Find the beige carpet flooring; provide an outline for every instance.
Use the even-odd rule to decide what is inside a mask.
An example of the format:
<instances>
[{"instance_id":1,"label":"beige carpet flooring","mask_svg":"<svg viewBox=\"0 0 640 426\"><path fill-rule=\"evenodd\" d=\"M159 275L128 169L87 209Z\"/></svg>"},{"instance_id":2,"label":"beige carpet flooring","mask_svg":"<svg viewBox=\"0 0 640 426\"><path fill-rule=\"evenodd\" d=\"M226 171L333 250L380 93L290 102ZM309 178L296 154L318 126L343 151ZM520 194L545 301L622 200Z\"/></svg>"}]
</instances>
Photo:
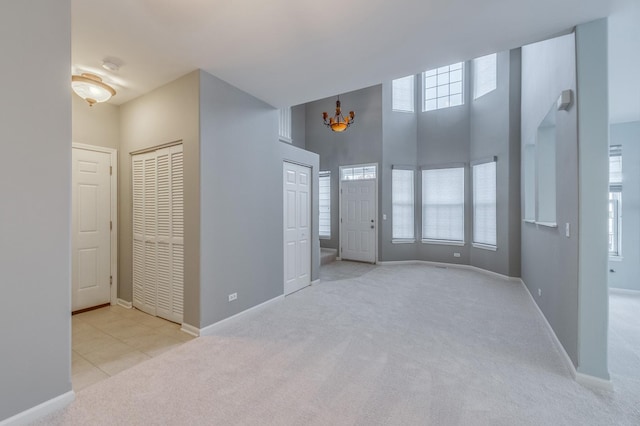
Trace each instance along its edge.
<instances>
[{"instance_id":1,"label":"beige carpet flooring","mask_svg":"<svg viewBox=\"0 0 640 426\"><path fill-rule=\"evenodd\" d=\"M581 387L571 377L523 286L470 271L438 268L423 265L373 266L337 261L322 268L322 282L221 327L214 336L198 338L77 393L77 399L66 408L40 421L43 425L446 425L640 425L639 397L619 392L598 392Z\"/></svg>"}]
</instances>

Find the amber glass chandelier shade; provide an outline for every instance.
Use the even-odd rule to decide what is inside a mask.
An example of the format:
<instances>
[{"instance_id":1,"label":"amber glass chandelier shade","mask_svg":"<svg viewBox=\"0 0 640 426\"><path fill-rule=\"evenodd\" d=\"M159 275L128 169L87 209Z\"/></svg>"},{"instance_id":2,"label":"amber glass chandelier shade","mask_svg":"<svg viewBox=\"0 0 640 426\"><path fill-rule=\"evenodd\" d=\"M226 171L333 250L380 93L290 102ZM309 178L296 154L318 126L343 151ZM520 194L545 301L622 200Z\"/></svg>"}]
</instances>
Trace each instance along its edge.
<instances>
[{"instance_id":1,"label":"amber glass chandelier shade","mask_svg":"<svg viewBox=\"0 0 640 426\"><path fill-rule=\"evenodd\" d=\"M354 121L355 115L354 111L350 111L346 118L342 115L341 110L341 104L338 96L336 103L335 113L331 118L327 112L322 113L324 124L329 127L332 131L337 132L344 132Z\"/></svg>"}]
</instances>

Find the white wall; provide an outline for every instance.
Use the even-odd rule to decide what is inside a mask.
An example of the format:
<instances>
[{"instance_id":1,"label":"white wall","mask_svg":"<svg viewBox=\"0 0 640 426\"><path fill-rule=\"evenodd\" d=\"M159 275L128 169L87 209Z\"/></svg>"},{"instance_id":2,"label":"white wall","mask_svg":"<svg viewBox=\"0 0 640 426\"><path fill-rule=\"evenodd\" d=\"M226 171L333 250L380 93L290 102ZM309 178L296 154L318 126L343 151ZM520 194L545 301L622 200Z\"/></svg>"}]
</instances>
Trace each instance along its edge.
<instances>
[{"instance_id":1,"label":"white wall","mask_svg":"<svg viewBox=\"0 0 640 426\"><path fill-rule=\"evenodd\" d=\"M70 366L71 354L70 275L71 169L71 101L70 76L71 0L0 1L0 44L2 75L0 82L0 127L2 155L0 175L0 263L3 307L0 311L0 421L71 391Z\"/></svg>"}]
</instances>

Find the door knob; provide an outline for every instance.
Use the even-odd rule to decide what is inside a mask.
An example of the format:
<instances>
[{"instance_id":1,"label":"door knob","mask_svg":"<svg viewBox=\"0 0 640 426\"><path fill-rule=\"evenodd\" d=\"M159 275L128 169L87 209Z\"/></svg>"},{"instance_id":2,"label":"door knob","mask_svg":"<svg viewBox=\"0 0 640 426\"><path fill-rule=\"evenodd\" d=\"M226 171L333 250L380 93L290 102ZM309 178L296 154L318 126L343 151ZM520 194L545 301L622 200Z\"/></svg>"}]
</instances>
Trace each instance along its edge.
<instances>
[{"instance_id":1,"label":"door knob","mask_svg":"<svg viewBox=\"0 0 640 426\"><path fill-rule=\"evenodd\" d=\"M374 225L371 225L371 229L374 229Z\"/></svg>"},{"instance_id":2,"label":"door knob","mask_svg":"<svg viewBox=\"0 0 640 426\"><path fill-rule=\"evenodd\" d=\"M371 219L371 223L374 223L374 219Z\"/></svg>"}]
</instances>

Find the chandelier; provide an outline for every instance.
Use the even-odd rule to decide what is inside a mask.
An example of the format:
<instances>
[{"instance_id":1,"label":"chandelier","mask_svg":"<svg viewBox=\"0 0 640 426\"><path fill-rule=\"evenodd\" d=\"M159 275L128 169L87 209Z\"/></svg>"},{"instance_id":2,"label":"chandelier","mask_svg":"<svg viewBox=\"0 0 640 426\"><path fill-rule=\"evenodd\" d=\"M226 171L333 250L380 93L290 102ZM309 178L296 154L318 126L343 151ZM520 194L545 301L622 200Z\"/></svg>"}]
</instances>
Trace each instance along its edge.
<instances>
[{"instance_id":1,"label":"chandelier","mask_svg":"<svg viewBox=\"0 0 640 426\"><path fill-rule=\"evenodd\" d=\"M354 111L350 111L348 116L346 118L342 115L341 110L341 104L338 95L338 99L336 102L336 108L334 116L330 117L327 112L323 112L323 116L324 124L329 127L332 131L337 132L342 132L346 130L354 121L355 115Z\"/></svg>"}]
</instances>

